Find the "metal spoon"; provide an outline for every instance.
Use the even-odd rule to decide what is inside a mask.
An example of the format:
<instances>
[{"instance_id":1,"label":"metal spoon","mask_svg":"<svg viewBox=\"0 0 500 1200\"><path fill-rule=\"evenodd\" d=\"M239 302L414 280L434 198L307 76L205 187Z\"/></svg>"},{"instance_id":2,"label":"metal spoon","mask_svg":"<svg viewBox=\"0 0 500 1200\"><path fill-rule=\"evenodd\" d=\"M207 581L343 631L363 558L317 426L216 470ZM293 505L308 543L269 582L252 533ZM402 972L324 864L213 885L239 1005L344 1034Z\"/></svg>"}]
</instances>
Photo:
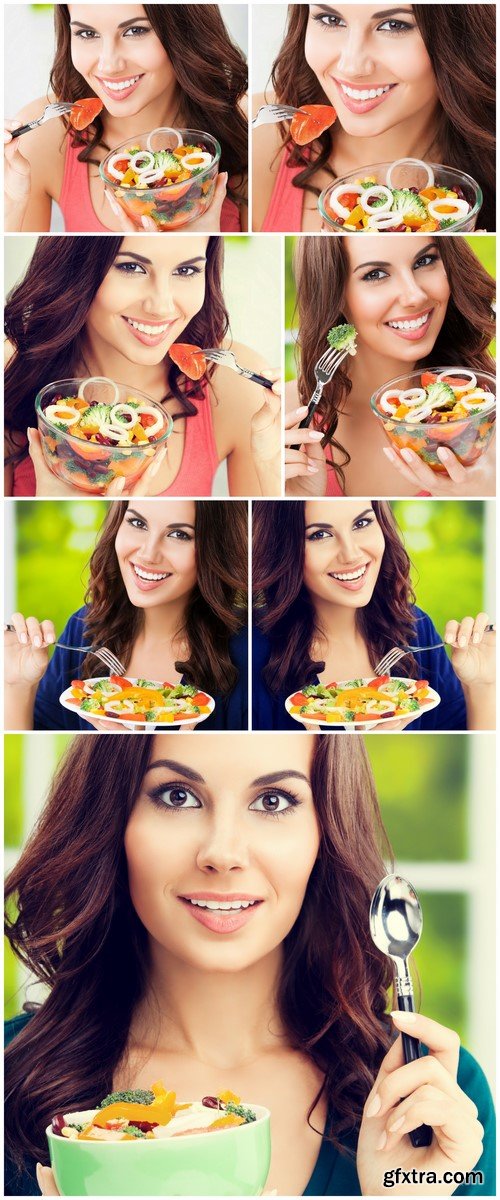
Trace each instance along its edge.
<instances>
[{"instance_id":1,"label":"metal spoon","mask_svg":"<svg viewBox=\"0 0 500 1200\"><path fill-rule=\"evenodd\" d=\"M370 931L373 942L381 952L391 958L396 970L396 985L398 1008L405 1012L414 1012L413 986L408 966L408 957L418 944L423 926L423 916L418 897L412 885L400 875L390 874L381 881L373 895L370 907ZM421 1057L421 1046L418 1038L402 1033L402 1040L405 1063L409 1063ZM431 1126L422 1125L409 1133L412 1145L416 1148L431 1145L433 1133Z\"/></svg>"}]
</instances>

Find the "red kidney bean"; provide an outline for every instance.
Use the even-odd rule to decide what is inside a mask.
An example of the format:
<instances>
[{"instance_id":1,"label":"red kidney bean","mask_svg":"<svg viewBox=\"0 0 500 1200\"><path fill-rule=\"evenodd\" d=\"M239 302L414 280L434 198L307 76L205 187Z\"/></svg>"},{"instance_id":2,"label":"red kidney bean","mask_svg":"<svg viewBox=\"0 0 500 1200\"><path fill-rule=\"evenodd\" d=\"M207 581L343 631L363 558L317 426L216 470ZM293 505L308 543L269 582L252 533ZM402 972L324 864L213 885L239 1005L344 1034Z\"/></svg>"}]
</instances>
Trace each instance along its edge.
<instances>
[{"instance_id":1,"label":"red kidney bean","mask_svg":"<svg viewBox=\"0 0 500 1200\"><path fill-rule=\"evenodd\" d=\"M211 1096L207 1096L202 1099L203 1106L214 1109L221 1110L225 1108L224 1104L217 1097Z\"/></svg>"},{"instance_id":2,"label":"red kidney bean","mask_svg":"<svg viewBox=\"0 0 500 1200\"><path fill-rule=\"evenodd\" d=\"M62 1131L66 1126L66 1122L63 1114L59 1113L54 1115L51 1122L52 1128L52 1132L57 1135L62 1136Z\"/></svg>"}]
</instances>

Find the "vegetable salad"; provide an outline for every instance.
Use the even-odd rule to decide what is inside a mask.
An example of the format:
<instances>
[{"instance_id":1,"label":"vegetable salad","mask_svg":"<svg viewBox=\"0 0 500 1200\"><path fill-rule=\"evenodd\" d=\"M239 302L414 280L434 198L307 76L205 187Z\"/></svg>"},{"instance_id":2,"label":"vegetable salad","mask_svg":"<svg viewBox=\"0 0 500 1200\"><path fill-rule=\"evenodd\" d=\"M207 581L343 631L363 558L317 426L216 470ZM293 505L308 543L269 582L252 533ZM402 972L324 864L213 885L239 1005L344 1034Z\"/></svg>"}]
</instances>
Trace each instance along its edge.
<instances>
[{"instance_id":1,"label":"vegetable salad","mask_svg":"<svg viewBox=\"0 0 500 1200\"><path fill-rule=\"evenodd\" d=\"M61 697L65 704L74 706L83 717L125 720L139 723L176 724L183 721L198 722L210 714L214 707L213 698L193 685L164 683L139 678L134 680L112 674L108 677L85 680L73 680L70 688Z\"/></svg>"},{"instance_id":2,"label":"vegetable salad","mask_svg":"<svg viewBox=\"0 0 500 1200\"><path fill-rule=\"evenodd\" d=\"M328 685L310 685L290 696L286 702L287 712L299 719L324 724L341 724L378 722L383 719L402 718L421 713L428 704L435 703L437 695L425 680L416 681L406 678L398 678L384 675L369 679L360 678L348 681L334 682Z\"/></svg>"},{"instance_id":3,"label":"vegetable salad","mask_svg":"<svg viewBox=\"0 0 500 1200\"><path fill-rule=\"evenodd\" d=\"M416 160L400 160L389 166L384 180L380 178L380 173L376 171L364 177L350 178L327 190L324 200L327 216L347 232L408 232L431 233L451 229L471 212L472 206L459 185L449 187L435 179L432 165ZM427 181L424 187L411 186L397 187L392 183L392 175L395 168L406 163L422 169L427 175Z\"/></svg>"},{"instance_id":4,"label":"vegetable salad","mask_svg":"<svg viewBox=\"0 0 500 1200\"><path fill-rule=\"evenodd\" d=\"M112 1093L105 1097L92 1115L85 1113L57 1114L52 1118L51 1133L72 1140L110 1142L165 1138L210 1133L247 1124L256 1121L256 1114L252 1108L242 1104L240 1097L229 1091L222 1092L217 1096L207 1096L193 1103L176 1103L176 1092L166 1090L162 1082L156 1082L147 1090L140 1089Z\"/></svg>"}]
</instances>

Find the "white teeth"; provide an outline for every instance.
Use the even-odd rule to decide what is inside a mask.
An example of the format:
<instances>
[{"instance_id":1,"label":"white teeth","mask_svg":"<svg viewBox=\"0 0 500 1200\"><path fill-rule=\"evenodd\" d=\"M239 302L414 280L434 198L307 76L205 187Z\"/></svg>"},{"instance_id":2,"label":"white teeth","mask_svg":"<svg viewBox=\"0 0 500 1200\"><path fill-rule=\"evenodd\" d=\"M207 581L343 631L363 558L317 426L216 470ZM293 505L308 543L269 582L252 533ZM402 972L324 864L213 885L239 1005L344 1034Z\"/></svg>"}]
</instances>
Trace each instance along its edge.
<instances>
[{"instance_id":1,"label":"white teeth","mask_svg":"<svg viewBox=\"0 0 500 1200\"><path fill-rule=\"evenodd\" d=\"M331 572L334 578L343 581L352 581L360 579L365 573L367 569L366 564L356 571L351 572L347 573L341 573Z\"/></svg>"},{"instance_id":2,"label":"white teeth","mask_svg":"<svg viewBox=\"0 0 500 1200\"><path fill-rule=\"evenodd\" d=\"M168 577L168 573L156 573L148 572L137 566L138 565L133 564L134 571L138 577L146 581L160 581L165 579Z\"/></svg>"},{"instance_id":3,"label":"white teeth","mask_svg":"<svg viewBox=\"0 0 500 1200\"><path fill-rule=\"evenodd\" d=\"M381 88L365 90L357 89L353 88L341 83L342 91L351 98L360 101L365 101L376 98L384 94L390 90L390 85Z\"/></svg>"},{"instance_id":4,"label":"white teeth","mask_svg":"<svg viewBox=\"0 0 500 1200\"><path fill-rule=\"evenodd\" d=\"M403 330L415 330L427 323L430 317L430 313L428 311L425 315L414 320L400 321L389 321L388 323L390 327Z\"/></svg>"},{"instance_id":5,"label":"white teeth","mask_svg":"<svg viewBox=\"0 0 500 1200\"><path fill-rule=\"evenodd\" d=\"M129 318L126 318L127 322L135 329L150 336L157 336L166 332L169 328L171 323L169 322L164 325L157 325L153 326L137 322Z\"/></svg>"},{"instance_id":6,"label":"white teeth","mask_svg":"<svg viewBox=\"0 0 500 1200\"><path fill-rule=\"evenodd\" d=\"M117 83L112 81L103 79L102 82L108 89L119 92L125 90L129 88L139 80L140 76L132 78L128 80Z\"/></svg>"},{"instance_id":7,"label":"white teeth","mask_svg":"<svg viewBox=\"0 0 500 1200\"><path fill-rule=\"evenodd\" d=\"M196 900L190 899L190 903L195 906L212 910L220 910L224 911L245 909L255 904L257 901L240 901L228 902L216 901Z\"/></svg>"}]
</instances>

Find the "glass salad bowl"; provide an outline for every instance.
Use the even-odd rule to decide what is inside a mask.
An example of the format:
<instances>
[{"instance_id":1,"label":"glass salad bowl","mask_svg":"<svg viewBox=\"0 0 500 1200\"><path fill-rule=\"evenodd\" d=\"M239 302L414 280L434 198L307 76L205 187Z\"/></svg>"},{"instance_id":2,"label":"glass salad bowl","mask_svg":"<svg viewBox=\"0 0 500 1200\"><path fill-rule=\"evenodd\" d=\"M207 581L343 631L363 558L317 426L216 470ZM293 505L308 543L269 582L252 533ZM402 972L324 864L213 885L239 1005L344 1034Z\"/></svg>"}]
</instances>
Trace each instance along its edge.
<instances>
[{"instance_id":1,"label":"glass salad bowl","mask_svg":"<svg viewBox=\"0 0 500 1200\"><path fill-rule=\"evenodd\" d=\"M125 213L139 229L144 230L143 218L152 218L159 233L177 229L195 220L208 209L213 199L221 154L221 148L217 140L207 133L198 130L159 128L124 142L105 158L99 168L101 177Z\"/></svg>"},{"instance_id":2,"label":"glass salad bowl","mask_svg":"<svg viewBox=\"0 0 500 1200\"><path fill-rule=\"evenodd\" d=\"M483 199L480 187L472 177L456 169L439 164L410 159L372 164L334 181L319 195L318 208L326 227L338 233L367 232L466 232L474 230Z\"/></svg>"},{"instance_id":3,"label":"glass salad bowl","mask_svg":"<svg viewBox=\"0 0 500 1200\"><path fill-rule=\"evenodd\" d=\"M135 484L172 432L173 420L167 412L143 393L105 378L90 377L59 380L45 386L37 395L35 405L44 458L53 474L78 490L92 494L104 494L114 478L125 477L127 487Z\"/></svg>"},{"instance_id":4,"label":"glass salad bowl","mask_svg":"<svg viewBox=\"0 0 500 1200\"><path fill-rule=\"evenodd\" d=\"M371 408L382 424L389 440L397 449L410 448L437 473L447 473L437 454L439 447L449 448L465 467L475 463L487 449L493 434L496 416L495 397L495 377L489 373L454 367L437 367L432 369L414 372L394 379L377 390L371 398Z\"/></svg>"}]
</instances>

